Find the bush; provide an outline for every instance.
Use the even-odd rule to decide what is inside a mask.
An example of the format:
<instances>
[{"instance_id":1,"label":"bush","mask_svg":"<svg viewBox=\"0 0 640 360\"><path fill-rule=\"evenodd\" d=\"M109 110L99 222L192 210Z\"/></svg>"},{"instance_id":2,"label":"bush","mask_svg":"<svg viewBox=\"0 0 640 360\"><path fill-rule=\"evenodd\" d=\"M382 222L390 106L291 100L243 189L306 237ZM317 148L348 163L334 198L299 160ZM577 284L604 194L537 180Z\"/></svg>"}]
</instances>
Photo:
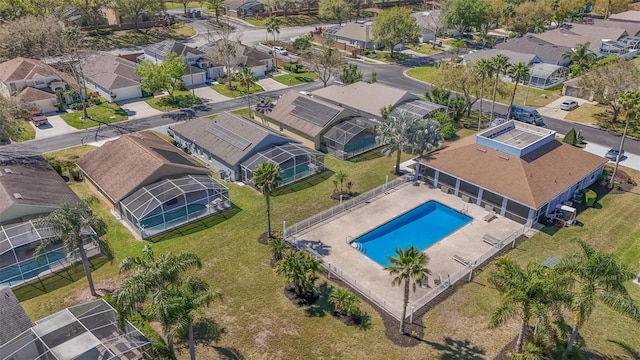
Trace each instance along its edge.
<instances>
[{"instance_id":1,"label":"bush","mask_svg":"<svg viewBox=\"0 0 640 360\"><path fill-rule=\"evenodd\" d=\"M91 97L90 99L89 97L89 102L95 105L101 105L103 102L102 98L98 97Z\"/></svg>"},{"instance_id":2,"label":"bush","mask_svg":"<svg viewBox=\"0 0 640 360\"><path fill-rule=\"evenodd\" d=\"M69 168L69 173L72 179L77 182L81 182L83 180L82 175L82 174L79 170L71 168L70 170Z\"/></svg>"},{"instance_id":3,"label":"bush","mask_svg":"<svg viewBox=\"0 0 640 360\"><path fill-rule=\"evenodd\" d=\"M294 49L300 52L307 50L311 47L310 41L307 38L301 37L294 41L292 45L293 49Z\"/></svg>"},{"instance_id":4,"label":"bush","mask_svg":"<svg viewBox=\"0 0 640 360\"><path fill-rule=\"evenodd\" d=\"M445 140L449 140L453 138L456 134L456 130L452 120L446 113L438 111L434 113L431 117L432 119L440 124L440 131L442 135Z\"/></svg>"},{"instance_id":5,"label":"bush","mask_svg":"<svg viewBox=\"0 0 640 360\"><path fill-rule=\"evenodd\" d=\"M592 190L588 190L585 194L585 204L588 206L593 206L595 203L597 198L597 194L596 192Z\"/></svg>"},{"instance_id":6,"label":"bush","mask_svg":"<svg viewBox=\"0 0 640 360\"><path fill-rule=\"evenodd\" d=\"M53 161L52 160L51 165L57 173L61 176L62 176L62 165L57 161Z\"/></svg>"},{"instance_id":7,"label":"bush","mask_svg":"<svg viewBox=\"0 0 640 360\"><path fill-rule=\"evenodd\" d=\"M563 142L574 146L577 144L577 134L575 129L573 128L570 129L570 130L565 136L563 140Z\"/></svg>"},{"instance_id":8,"label":"bush","mask_svg":"<svg viewBox=\"0 0 640 360\"><path fill-rule=\"evenodd\" d=\"M83 106L82 102L76 102L69 105L68 104L69 109L77 111L78 110L82 110Z\"/></svg>"}]
</instances>

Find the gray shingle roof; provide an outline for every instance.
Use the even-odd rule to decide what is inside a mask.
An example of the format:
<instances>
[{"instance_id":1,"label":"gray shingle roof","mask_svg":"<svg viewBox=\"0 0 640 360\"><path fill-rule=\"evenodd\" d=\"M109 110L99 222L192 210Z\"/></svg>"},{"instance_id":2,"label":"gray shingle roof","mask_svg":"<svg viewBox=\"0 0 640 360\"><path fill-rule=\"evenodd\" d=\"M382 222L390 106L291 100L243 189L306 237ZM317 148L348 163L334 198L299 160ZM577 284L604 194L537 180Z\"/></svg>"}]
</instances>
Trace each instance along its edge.
<instances>
[{"instance_id":1,"label":"gray shingle roof","mask_svg":"<svg viewBox=\"0 0 640 360\"><path fill-rule=\"evenodd\" d=\"M611 19L606 20L602 19L593 19L591 20L594 26L603 27L611 27L625 29L629 36L636 36L640 31L640 23L636 22L615 21Z\"/></svg>"},{"instance_id":2,"label":"gray shingle roof","mask_svg":"<svg viewBox=\"0 0 640 360\"><path fill-rule=\"evenodd\" d=\"M136 64L123 58L112 55L108 53L100 53L86 60L84 67L84 75L89 81L109 91L132 86L140 85L140 76L135 73Z\"/></svg>"},{"instance_id":3,"label":"gray shingle roof","mask_svg":"<svg viewBox=\"0 0 640 360\"><path fill-rule=\"evenodd\" d=\"M301 94L295 91L291 91L280 97L271 112L267 116L287 126L311 137L315 137L326 128L326 126L339 116L344 111L340 107L306 95ZM299 99L303 99L314 104L316 106L328 110L324 114L331 114L331 116L327 116L322 120L326 121L322 124L310 117L305 115L317 115L306 112L294 112L295 107L301 107L293 103Z\"/></svg>"},{"instance_id":4,"label":"gray shingle roof","mask_svg":"<svg viewBox=\"0 0 640 360\"><path fill-rule=\"evenodd\" d=\"M30 328L32 325L31 321L10 288L2 285L0 285L0 325L0 347L17 336L24 331Z\"/></svg>"},{"instance_id":5,"label":"gray shingle roof","mask_svg":"<svg viewBox=\"0 0 640 360\"><path fill-rule=\"evenodd\" d=\"M194 119L172 127L174 132L185 139L189 139L223 162L233 167L237 166L246 158L255 152L261 150L260 146L270 137L273 143L280 143L293 142L289 138L282 136L259 124L239 116L228 113L222 113L212 120L207 118Z\"/></svg>"},{"instance_id":6,"label":"gray shingle roof","mask_svg":"<svg viewBox=\"0 0 640 360\"><path fill-rule=\"evenodd\" d=\"M424 30L430 30L432 31L443 27L440 24L440 10L431 10L429 11L418 12L411 14L416 20L417 25Z\"/></svg>"},{"instance_id":7,"label":"gray shingle roof","mask_svg":"<svg viewBox=\"0 0 640 360\"><path fill-rule=\"evenodd\" d=\"M189 55L204 55L204 53L198 49L192 48L174 40L164 40L164 41L154 44L144 49L145 55L147 54L159 59L163 59L171 52L175 53L186 58Z\"/></svg>"},{"instance_id":8,"label":"gray shingle roof","mask_svg":"<svg viewBox=\"0 0 640 360\"><path fill-rule=\"evenodd\" d=\"M532 36L547 42L560 46L571 47L575 47L579 44L589 42L592 49L599 46L601 41L606 39L611 40L617 40L624 36L628 35L625 29L617 27L602 27L590 25L571 23L561 27L538 34L532 34Z\"/></svg>"},{"instance_id":9,"label":"gray shingle roof","mask_svg":"<svg viewBox=\"0 0 640 360\"><path fill-rule=\"evenodd\" d=\"M373 40L371 25L349 22L351 23L345 23L340 29L335 32L335 36L365 42L369 42Z\"/></svg>"},{"instance_id":10,"label":"gray shingle roof","mask_svg":"<svg viewBox=\"0 0 640 360\"><path fill-rule=\"evenodd\" d=\"M569 47L555 45L537 38L530 35L511 39L505 43L496 44L495 48L499 50L506 50L514 52L523 53L534 54L544 61L551 62L557 65L563 63L564 59L564 53L572 49Z\"/></svg>"},{"instance_id":11,"label":"gray shingle roof","mask_svg":"<svg viewBox=\"0 0 640 360\"><path fill-rule=\"evenodd\" d=\"M494 49L487 49L464 55L463 58L468 62L476 61L482 59L491 58L499 54L503 54L509 58L509 64L515 64L521 62L523 62L528 65L540 62L540 60L535 54L529 53L523 53L506 50Z\"/></svg>"}]
</instances>

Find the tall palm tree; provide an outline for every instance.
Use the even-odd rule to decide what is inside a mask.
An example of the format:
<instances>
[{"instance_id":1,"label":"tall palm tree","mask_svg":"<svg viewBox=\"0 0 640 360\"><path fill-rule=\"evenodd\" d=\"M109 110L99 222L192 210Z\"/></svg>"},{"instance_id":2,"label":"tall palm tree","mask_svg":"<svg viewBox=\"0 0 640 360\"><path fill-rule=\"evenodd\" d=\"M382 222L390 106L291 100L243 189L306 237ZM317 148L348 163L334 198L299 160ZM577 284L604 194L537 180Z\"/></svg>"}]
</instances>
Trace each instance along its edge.
<instances>
[{"instance_id":1,"label":"tall palm tree","mask_svg":"<svg viewBox=\"0 0 640 360\"><path fill-rule=\"evenodd\" d=\"M105 222L97 215L93 213L86 202L82 202L77 204L66 203L45 217L36 222L37 226L49 227L53 230L55 237L43 239L36 249L34 254L36 258L45 254L51 246L61 243L67 256L77 253L80 257L90 290L92 296L97 296L93 282L89 260L84 247L84 241L91 237L97 244L102 254L111 259L113 258L113 252L108 242L101 237L106 233L107 228ZM95 236L91 236L87 231L93 229Z\"/></svg>"},{"instance_id":2,"label":"tall palm tree","mask_svg":"<svg viewBox=\"0 0 640 360\"><path fill-rule=\"evenodd\" d=\"M498 54L490 60L492 64L493 74L495 75L493 87L492 102L490 117L490 121L494 120L493 119L496 99L498 85L500 81L500 75L506 73L510 65L508 57L502 54Z\"/></svg>"},{"instance_id":3,"label":"tall palm tree","mask_svg":"<svg viewBox=\"0 0 640 360\"><path fill-rule=\"evenodd\" d=\"M396 257L388 257L391 264L383 268L388 271L391 275L395 275L392 281L393 286L404 284L403 306L401 318L401 322L399 331L403 335L405 326L406 310L408 304L411 286L416 292L417 285L422 285L424 280L432 272L427 268L429 260L428 256L420 251L414 246L411 246L407 249L396 248Z\"/></svg>"},{"instance_id":4,"label":"tall palm tree","mask_svg":"<svg viewBox=\"0 0 640 360\"><path fill-rule=\"evenodd\" d=\"M297 296L299 296L315 291L314 284L318 277L318 274L321 270L320 262L317 260L310 254L304 251L297 251L289 250L285 252L282 260L278 262L275 268L275 272L286 277L287 281L293 285Z\"/></svg>"},{"instance_id":5,"label":"tall palm tree","mask_svg":"<svg viewBox=\"0 0 640 360\"><path fill-rule=\"evenodd\" d=\"M215 12L216 23L219 23L219 10L223 8L224 4L224 0L207 0L207 8L210 10L214 10Z\"/></svg>"},{"instance_id":6,"label":"tall palm tree","mask_svg":"<svg viewBox=\"0 0 640 360\"><path fill-rule=\"evenodd\" d=\"M487 78L491 78L493 75L493 65L490 59L484 58L475 63L475 69L476 73L480 78L480 91L479 95L480 101L479 107L478 130L479 132L481 129L482 123L484 95L485 82Z\"/></svg>"},{"instance_id":7,"label":"tall palm tree","mask_svg":"<svg viewBox=\"0 0 640 360\"><path fill-rule=\"evenodd\" d=\"M113 297L124 318L138 307L146 303L151 304L150 308L155 311L155 317L160 323L167 338L169 349L173 353L172 313L165 311L167 302L172 298L172 286L181 283L181 275L193 268L201 268L202 264L198 256L192 253L180 253L176 255L167 252L156 258L150 245L146 244L142 251L143 257L125 257L120 264L120 273L129 273L120 286L114 293Z\"/></svg>"},{"instance_id":8,"label":"tall palm tree","mask_svg":"<svg viewBox=\"0 0 640 360\"><path fill-rule=\"evenodd\" d=\"M567 351L571 351L581 327L589 318L599 301L613 309L640 322L640 311L625 288L624 283L634 278L634 274L625 266L619 263L613 255L594 248L582 240L576 239L582 250L565 258L556 266L555 270L570 277L569 288L573 293L570 308L573 314L575 323L569 340L567 344Z\"/></svg>"},{"instance_id":9,"label":"tall palm tree","mask_svg":"<svg viewBox=\"0 0 640 360\"><path fill-rule=\"evenodd\" d=\"M243 67L241 72L237 75L237 79L240 84L240 86L246 89L246 97L248 105L249 115L250 119L252 116L250 96L251 92L251 88L256 85L258 80L250 68L245 66Z\"/></svg>"},{"instance_id":10,"label":"tall palm tree","mask_svg":"<svg viewBox=\"0 0 640 360\"><path fill-rule=\"evenodd\" d=\"M511 114L511 106L513 105L518 85L520 81L523 81L528 78L529 74L530 74L530 70L526 63L522 62L519 62L509 67L508 73L514 83L513 91L511 97L510 105L508 110L507 119L509 119Z\"/></svg>"},{"instance_id":11,"label":"tall palm tree","mask_svg":"<svg viewBox=\"0 0 640 360\"><path fill-rule=\"evenodd\" d=\"M382 150L383 155L390 156L395 152L396 154L396 160L395 173L400 175L400 166L401 156L403 151L410 151L416 147L413 141L415 132L419 130L418 126L421 119L416 116L404 111L394 111L388 116L388 120L381 125L378 137L380 142L387 145Z\"/></svg>"},{"instance_id":12,"label":"tall palm tree","mask_svg":"<svg viewBox=\"0 0 640 360\"><path fill-rule=\"evenodd\" d=\"M516 13L515 9L512 4L507 4L503 9L502 7L501 14L505 20L504 35L504 42L506 42L508 38L508 28L509 20L515 17Z\"/></svg>"},{"instance_id":13,"label":"tall palm tree","mask_svg":"<svg viewBox=\"0 0 640 360\"><path fill-rule=\"evenodd\" d=\"M586 72L594 65L597 60L597 55L593 52L589 50L590 42L585 42L587 43L579 44L574 48L567 51L563 54L566 58L570 59L571 63L570 67L572 70L572 75L576 77Z\"/></svg>"},{"instance_id":14,"label":"tall palm tree","mask_svg":"<svg viewBox=\"0 0 640 360\"><path fill-rule=\"evenodd\" d=\"M625 125L621 139L618 155L616 158L615 166L610 179L609 187L612 188L622 154L623 153L624 143L630 120L637 122L640 112L640 91L634 90L636 91L627 91L621 95L619 100L620 106L626 111L625 121Z\"/></svg>"},{"instance_id":15,"label":"tall palm tree","mask_svg":"<svg viewBox=\"0 0 640 360\"><path fill-rule=\"evenodd\" d=\"M510 319L515 318L520 319L519 331L515 346L515 352L520 353L523 349L526 330L532 317L536 317L539 324L550 324L548 319L550 310L559 315L560 307L563 301L568 301L569 295L561 290L561 278L555 277L553 273L539 263L530 262L524 270L513 260L507 257L501 257L495 262L496 269L491 272L488 280L501 294L501 304L493 314L490 323L491 328L502 325Z\"/></svg>"},{"instance_id":16,"label":"tall palm tree","mask_svg":"<svg viewBox=\"0 0 640 360\"><path fill-rule=\"evenodd\" d=\"M280 30L280 26L282 25L282 21L281 19L277 17L272 15L267 18L265 22L265 26L267 34L272 34L273 36L273 40L275 43L276 39L276 34L278 34L279 36Z\"/></svg>"},{"instance_id":17,"label":"tall palm tree","mask_svg":"<svg viewBox=\"0 0 640 360\"><path fill-rule=\"evenodd\" d=\"M341 287L337 287L331 290L329 295L328 300L334 307L336 312L339 313L344 312L347 316L352 317L359 315L360 311L360 300L352 291L347 288Z\"/></svg>"},{"instance_id":18,"label":"tall palm tree","mask_svg":"<svg viewBox=\"0 0 640 360\"><path fill-rule=\"evenodd\" d=\"M266 203L267 225L267 235L270 239L272 237L271 224L271 207L270 198L273 191L282 183L281 170L278 165L272 162L267 162L260 164L254 172L253 181L257 189L261 191L265 198Z\"/></svg>"},{"instance_id":19,"label":"tall palm tree","mask_svg":"<svg viewBox=\"0 0 640 360\"><path fill-rule=\"evenodd\" d=\"M163 313L167 313L171 319L170 332L174 338L187 338L190 357L191 360L196 360L196 355L194 333L194 327L198 322L204 318L203 309L208 307L215 301L221 299L221 294L215 290L211 290L208 283L196 277L188 277L181 282L175 289L166 303L162 304L158 312Z\"/></svg>"}]
</instances>

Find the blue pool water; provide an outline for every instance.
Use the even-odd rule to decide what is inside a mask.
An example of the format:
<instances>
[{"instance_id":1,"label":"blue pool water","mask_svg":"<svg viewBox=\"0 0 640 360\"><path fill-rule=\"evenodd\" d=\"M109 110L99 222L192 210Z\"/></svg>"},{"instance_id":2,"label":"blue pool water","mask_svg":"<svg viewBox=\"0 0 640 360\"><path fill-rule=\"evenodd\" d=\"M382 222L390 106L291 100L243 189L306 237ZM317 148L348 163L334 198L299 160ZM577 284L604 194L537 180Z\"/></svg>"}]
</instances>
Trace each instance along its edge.
<instances>
[{"instance_id":1,"label":"blue pool water","mask_svg":"<svg viewBox=\"0 0 640 360\"><path fill-rule=\"evenodd\" d=\"M46 262L52 263L65 258L65 254L62 252L50 252L45 255L46 259L43 257L38 260L40 261L33 260L23 263L19 266L15 265L6 267L0 269L0 285L13 285L22 282L22 275L25 280L32 278L44 271L49 270L49 266Z\"/></svg>"},{"instance_id":2,"label":"blue pool water","mask_svg":"<svg viewBox=\"0 0 640 360\"><path fill-rule=\"evenodd\" d=\"M181 207L176 210L167 212L164 213L164 220L162 214L152 216L152 217L141 219L140 224L143 229L147 228L151 228L162 224L166 219L166 223L170 223L174 220L184 217L186 220L187 210L190 215L192 215L195 213L206 209L206 205L196 203L194 204L189 204L186 206Z\"/></svg>"},{"instance_id":3,"label":"blue pool water","mask_svg":"<svg viewBox=\"0 0 640 360\"><path fill-rule=\"evenodd\" d=\"M395 256L395 250L399 248L406 249L412 245L421 251L436 243L450 234L472 221L472 218L435 201L429 201L361 236L352 242L352 246L382 266L388 266L390 256Z\"/></svg>"}]
</instances>

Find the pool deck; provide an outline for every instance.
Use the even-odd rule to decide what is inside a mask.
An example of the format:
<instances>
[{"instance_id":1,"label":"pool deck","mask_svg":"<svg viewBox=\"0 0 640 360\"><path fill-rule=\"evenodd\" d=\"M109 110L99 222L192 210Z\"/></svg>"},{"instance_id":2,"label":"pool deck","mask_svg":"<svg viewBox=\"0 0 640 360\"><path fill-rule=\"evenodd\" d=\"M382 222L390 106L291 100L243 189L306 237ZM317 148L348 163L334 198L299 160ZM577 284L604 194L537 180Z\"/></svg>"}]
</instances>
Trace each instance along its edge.
<instances>
[{"instance_id":1,"label":"pool deck","mask_svg":"<svg viewBox=\"0 0 640 360\"><path fill-rule=\"evenodd\" d=\"M407 184L373 199L368 203L351 209L305 231L295 234L294 238L301 242L307 242L308 246L323 256L323 261L340 270L389 304L398 309L402 307L402 289L391 285L392 276L378 264L351 246L349 242L361 235L402 214L430 200L435 200L456 210L467 209L466 214L474 218L471 222L424 251L430 258L428 267L433 275L429 277L429 286L434 288L434 275L438 274L443 278L465 268L462 264L452 259L455 254L472 262L490 249L492 246L482 241L482 237L487 234L499 239L504 239L523 225L500 216L489 222L483 221L487 211L482 207L472 204L466 204L459 198L424 185L414 186ZM426 294L430 288L417 288L416 292L410 294L410 303Z\"/></svg>"}]
</instances>

